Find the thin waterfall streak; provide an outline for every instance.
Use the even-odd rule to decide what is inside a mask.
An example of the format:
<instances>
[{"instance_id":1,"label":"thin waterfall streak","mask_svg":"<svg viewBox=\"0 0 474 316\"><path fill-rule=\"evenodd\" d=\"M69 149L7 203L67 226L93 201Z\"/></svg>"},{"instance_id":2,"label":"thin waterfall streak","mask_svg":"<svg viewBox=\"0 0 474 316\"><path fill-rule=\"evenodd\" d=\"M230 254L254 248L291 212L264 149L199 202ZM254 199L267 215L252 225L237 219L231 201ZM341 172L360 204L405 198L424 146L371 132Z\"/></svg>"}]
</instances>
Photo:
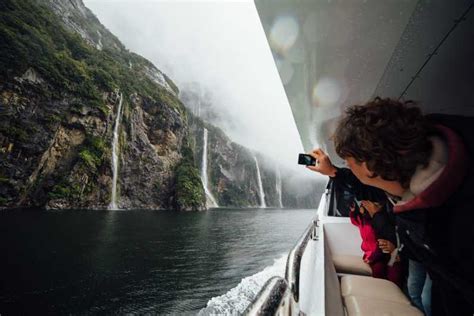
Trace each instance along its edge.
<instances>
[{"instance_id":1,"label":"thin waterfall streak","mask_svg":"<svg viewBox=\"0 0 474 316\"><path fill-rule=\"evenodd\" d=\"M112 165L113 175L111 201L109 205L108 209L113 210L118 210L117 201L117 193L118 171L119 155L118 151L119 143L119 136L120 122L122 114L123 95L121 93L116 118L114 129L114 135L112 145Z\"/></svg>"},{"instance_id":2,"label":"thin waterfall streak","mask_svg":"<svg viewBox=\"0 0 474 316\"><path fill-rule=\"evenodd\" d=\"M208 207L218 207L218 204L208 187L207 165L207 151L208 135L208 131L205 127L204 129L203 138L203 153L201 171L201 179L206 195L206 203Z\"/></svg>"},{"instance_id":3,"label":"thin waterfall streak","mask_svg":"<svg viewBox=\"0 0 474 316\"><path fill-rule=\"evenodd\" d=\"M257 157L256 159L256 155L254 158L255 160L257 171L257 176L259 189L260 203L260 207L262 208L266 208L265 198L265 194L263 188L262 180L259 167Z\"/></svg>"},{"instance_id":4,"label":"thin waterfall streak","mask_svg":"<svg viewBox=\"0 0 474 316\"><path fill-rule=\"evenodd\" d=\"M282 208L283 208L282 197L282 186L281 173L279 168L278 167L276 171L277 176L276 181L276 188L278 193L278 197L279 207Z\"/></svg>"}]
</instances>

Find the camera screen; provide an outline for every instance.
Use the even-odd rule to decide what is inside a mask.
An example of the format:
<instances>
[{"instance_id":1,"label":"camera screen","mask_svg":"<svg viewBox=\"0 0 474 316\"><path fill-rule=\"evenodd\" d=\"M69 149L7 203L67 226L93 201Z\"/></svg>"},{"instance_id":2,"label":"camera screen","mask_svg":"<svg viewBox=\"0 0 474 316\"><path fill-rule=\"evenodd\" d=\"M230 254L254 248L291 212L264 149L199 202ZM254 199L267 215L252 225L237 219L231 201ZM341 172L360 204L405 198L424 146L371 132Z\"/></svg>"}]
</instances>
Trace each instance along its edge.
<instances>
[{"instance_id":1,"label":"camera screen","mask_svg":"<svg viewBox=\"0 0 474 316\"><path fill-rule=\"evenodd\" d=\"M298 163L304 165L315 165L315 159L309 155L305 154L300 154L299 156Z\"/></svg>"}]
</instances>

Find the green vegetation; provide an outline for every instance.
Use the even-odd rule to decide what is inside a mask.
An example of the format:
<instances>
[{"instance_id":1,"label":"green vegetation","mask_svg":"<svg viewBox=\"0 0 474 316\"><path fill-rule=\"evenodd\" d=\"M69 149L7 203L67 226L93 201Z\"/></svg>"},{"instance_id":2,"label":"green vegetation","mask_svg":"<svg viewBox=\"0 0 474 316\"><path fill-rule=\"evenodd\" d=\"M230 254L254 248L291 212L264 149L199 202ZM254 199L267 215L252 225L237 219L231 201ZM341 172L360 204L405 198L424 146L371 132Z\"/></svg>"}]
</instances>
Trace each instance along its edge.
<instances>
[{"instance_id":1,"label":"green vegetation","mask_svg":"<svg viewBox=\"0 0 474 316\"><path fill-rule=\"evenodd\" d=\"M8 135L12 140L20 142L24 142L28 140L28 130L19 126L18 122L13 120L5 124L0 125L0 133L4 135Z\"/></svg>"},{"instance_id":2,"label":"green vegetation","mask_svg":"<svg viewBox=\"0 0 474 316\"><path fill-rule=\"evenodd\" d=\"M109 45L101 51L87 44L78 34L71 32L64 28L58 17L47 8L32 0L1 0L0 5L0 52L0 80L10 80L17 76L21 76L30 67L36 70L51 86L49 93L58 99L66 93L82 97L89 104L93 105L103 113L107 114L107 110L102 99L101 91L111 91L118 88L127 95L136 92L181 110L183 106L179 100L165 89L159 86L143 74L146 68L152 68L152 64L142 57L127 51L114 36L109 33L105 34L115 45ZM93 24L84 19L83 24L85 29L98 28L99 23L96 19ZM128 68L129 61L135 65L132 70ZM177 90L170 80L166 77L169 84ZM97 36L97 31L91 32L92 36Z\"/></svg>"},{"instance_id":3,"label":"green vegetation","mask_svg":"<svg viewBox=\"0 0 474 316\"><path fill-rule=\"evenodd\" d=\"M101 159L87 149L83 149L80 153L79 155L80 157L85 163L88 167L96 169L99 164L101 163Z\"/></svg>"},{"instance_id":4,"label":"green vegetation","mask_svg":"<svg viewBox=\"0 0 474 316\"><path fill-rule=\"evenodd\" d=\"M89 169L89 171L95 171L101 166L104 161L106 157L106 152L107 148L105 143L102 138L89 135L86 140L79 154L80 158Z\"/></svg>"},{"instance_id":5,"label":"green vegetation","mask_svg":"<svg viewBox=\"0 0 474 316\"><path fill-rule=\"evenodd\" d=\"M124 111L129 111L128 97L134 93L156 105L160 111L165 107L173 116L175 110L186 119L184 106L173 93L160 86L147 76L151 71L157 71L151 63L142 57L130 52L90 14L83 15L73 10L68 17L96 42L100 39L103 44L102 51L91 45L77 33L70 31L48 6L53 1L29 0L0 0L0 82L4 83L2 92L9 108L1 115L0 134L6 136L9 145L22 150L22 157L28 155L36 159L36 154L43 151L47 140L60 124L83 128L88 134L84 143L74 148L74 154L68 154L65 161L60 161L55 171L44 180L40 175L31 186L18 188L33 200L46 198L45 191L50 199L81 199L81 190L84 195L99 187L99 176L108 171L111 144L105 144L103 138L91 135L94 131L94 126L79 120L69 120L73 116L91 115L100 117L105 123L110 111L103 93L119 90L124 94ZM201 208L205 202L205 195L191 155L191 160L184 158L175 171L178 176L176 188L177 204L184 208ZM19 84L15 79L31 68L44 80L44 84ZM34 118L22 113L31 103L39 108ZM122 132L120 140L122 150L128 145ZM179 89L165 75L167 82L176 93ZM124 114L123 129L128 128L128 116ZM13 175L10 183L21 183L20 178ZM12 204L16 193L6 196ZM156 182L155 186L160 192L163 184ZM9 183L0 179L0 184L4 186ZM20 164L12 160L11 165Z\"/></svg>"},{"instance_id":6,"label":"green vegetation","mask_svg":"<svg viewBox=\"0 0 474 316\"><path fill-rule=\"evenodd\" d=\"M5 198L0 196L0 206L3 206L7 204L8 200Z\"/></svg>"},{"instance_id":7,"label":"green vegetation","mask_svg":"<svg viewBox=\"0 0 474 316\"><path fill-rule=\"evenodd\" d=\"M80 198L81 190L80 185L76 183L74 184L73 184L68 181L63 179L60 183L56 184L48 194L49 199L65 199L69 200L76 199Z\"/></svg>"},{"instance_id":8,"label":"green vegetation","mask_svg":"<svg viewBox=\"0 0 474 316\"><path fill-rule=\"evenodd\" d=\"M188 209L198 210L205 206L206 198L198 170L194 165L193 152L189 146L184 146L182 151L183 157L181 162L176 169L176 194L175 192L176 205L179 210Z\"/></svg>"},{"instance_id":9,"label":"green vegetation","mask_svg":"<svg viewBox=\"0 0 474 316\"><path fill-rule=\"evenodd\" d=\"M1 75L2 79L10 79L15 76L22 75L30 66L36 70L54 86L57 96L64 92L79 94L90 99L100 99L96 84L91 78L92 69L88 67L94 56L91 49L85 45L79 36L68 32L60 26L59 22L52 12L30 0L5 0L0 5L0 36L3 40L0 45L1 54L0 61Z\"/></svg>"},{"instance_id":10,"label":"green vegetation","mask_svg":"<svg viewBox=\"0 0 474 316\"><path fill-rule=\"evenodd\" d=\"M179 209L186 209L190 208L196 210L200 209L205 203L205 195L199 175L198 171L194 166L187 164L182 164L177 168L176 177L176 202Z\"/></svg>"},{"instance_id":11,"label":"green vegetation","mask_svg":"<svg viewBox=\"0 0 474 316\"><path fill-rule=\"evenodd\" d=\"M99 168L106 162L107 154L107 145L101 137L91 135L87 135L86 139L79 150L79 159L82 164L81 167L82 172L89 174L91 181L84 187L84 191L87 193L91 191L96 183L96 178L99 173ZM72 200L81 198L81 183L72 181L63 177L55 182L56 183L47 196L51 199L61 199Z\"/></svg>"},{"instance_id":12,"label":"green vegetation","mask_svg":"<svg viewBox=\"0 0 474 316\"><path fill-rule=\"evenodd\" d=\"M48 123L54 126L57 123L59 123L63 120L62 117L56 114L53 114L49 115L46 119Z\"/></svg>"},{"instance_id":13,"label":"green vegetation","mask_svg":"<svg viewBox=\"0 0 474 316\"><path fill-rule=\"evenodd\" d=\"M169 77L165 74L163 74L164 77L166 81L174 92L177 94L179 94L179 89Z\"/></svg>"},{"instance_id":14,"label":"green vegetation","mask_svg":"<svg viewBox=\"0 0 474 316\"><path fill-rule=\"evenodd\" d=\"M239 207L245 207L249 205L248 199L247 197L248 193L246 193L243 189L239 187L235 184L230 183L222 193L220 194L219 198L219 203L223 204L223 205Z\"/></svg>"}]
</instances>

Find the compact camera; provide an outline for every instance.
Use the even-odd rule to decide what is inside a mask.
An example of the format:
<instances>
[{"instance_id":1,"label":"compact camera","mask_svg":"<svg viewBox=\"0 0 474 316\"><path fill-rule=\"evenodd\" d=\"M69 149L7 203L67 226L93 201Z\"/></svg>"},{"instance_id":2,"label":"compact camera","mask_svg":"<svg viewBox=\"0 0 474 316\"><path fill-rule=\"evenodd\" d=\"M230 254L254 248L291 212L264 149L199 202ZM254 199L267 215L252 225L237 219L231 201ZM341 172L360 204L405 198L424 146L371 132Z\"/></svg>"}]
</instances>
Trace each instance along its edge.
<instances>
[{"instance_id":1,"label":"compact camera","mask_svg":"<svg viewBox=\"0 0 474 316\"><path fill-rule=\"evenodd\" d=\"M299 154L298 160L298 164L305 165L310 165L315 166L317 161L316 160L315 158L307 154Z\"/></svg>"}]
</instances>

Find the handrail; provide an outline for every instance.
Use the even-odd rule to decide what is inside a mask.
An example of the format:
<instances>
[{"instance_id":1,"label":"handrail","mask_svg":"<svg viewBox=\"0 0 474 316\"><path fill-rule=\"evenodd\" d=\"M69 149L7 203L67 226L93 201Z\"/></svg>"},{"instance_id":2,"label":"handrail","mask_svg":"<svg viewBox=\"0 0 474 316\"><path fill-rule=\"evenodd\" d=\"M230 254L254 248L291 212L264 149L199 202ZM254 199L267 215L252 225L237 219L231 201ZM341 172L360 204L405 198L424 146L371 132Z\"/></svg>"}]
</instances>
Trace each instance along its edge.
<instances>
[{"instance_id":1,"label":"handrail","mask_svg":"<svg viewBox=\"0 0 474 316\"><path fill-rule=\"evenodd\" d=\"M243 315L275 315L283 306L287 312L283 312L282 315L292 315L291 311L298 303L299 299L301 258L310 239L316 240L319 238L317 230L319 221L316 216L288 255L285 274L285 279L278 277L273 277L266 282L253 301L245 311Z\"/></svg>"},{"instance_id":2,"label":"handrail","mask_svg":"<svg viewBox=\"0 0 474 316\"><path fill-rule=\"evenodd\" d=\"M274 277L267 281L244 313L246 315L274 315L281 311L281 315L292 315L294 310L298 315L299 311L298 304L300 297L300 271L302 258L307 245L310 239L315 240L319 240L319 218L317 214L288 255L285 272L285 279L278 277ZM334 187L330 181L324 193L326 200L326 204L325 208L329 208L334 207L334 201L331 201ZM282 306L286 309L281 310ZM328 204L328 198L330 199Z\"/></svg>"},{"instance_id":3,"label":"handrail","mask_svg":"<svg viewBox=\"0 0 474 316\"><path fill-rule=\"evenodd\" d=\"M248 306L244 313L246 315L275 315L280 307L285 304L284 300L288 293L288 283L282 278L276 276L269 279L264 285L257 295L255 300Z\"/></svg>"},{"instance_id":4,"label":"handrail","mask_svg":"<svg viewBox=\"0 0 474 316\"><path fill-rule=\"evenodd\" d=\"M337 216L337 210L335 206L335 186L333 180L329 180L327 185L326 188L325 195L326 193L326 203L329 203L327 210L329 216Z\"/></svg>"},{"instance_id":5,"label":"handrail","mask_svg":"<svg viewBox=\"0 0 474 316\"><path fill-rule=\"evenodd\" d=\"M313 238L312 237L318 235L315 232L317 226L318 218L317 215L311 223L307 228L300 239L295 246L290 252L288 256L285 274L285 278L290 286L291 293L295 302L299 301L300 278L300 274L301 260L309 240Z\"/></svg>"}]
</instances>

